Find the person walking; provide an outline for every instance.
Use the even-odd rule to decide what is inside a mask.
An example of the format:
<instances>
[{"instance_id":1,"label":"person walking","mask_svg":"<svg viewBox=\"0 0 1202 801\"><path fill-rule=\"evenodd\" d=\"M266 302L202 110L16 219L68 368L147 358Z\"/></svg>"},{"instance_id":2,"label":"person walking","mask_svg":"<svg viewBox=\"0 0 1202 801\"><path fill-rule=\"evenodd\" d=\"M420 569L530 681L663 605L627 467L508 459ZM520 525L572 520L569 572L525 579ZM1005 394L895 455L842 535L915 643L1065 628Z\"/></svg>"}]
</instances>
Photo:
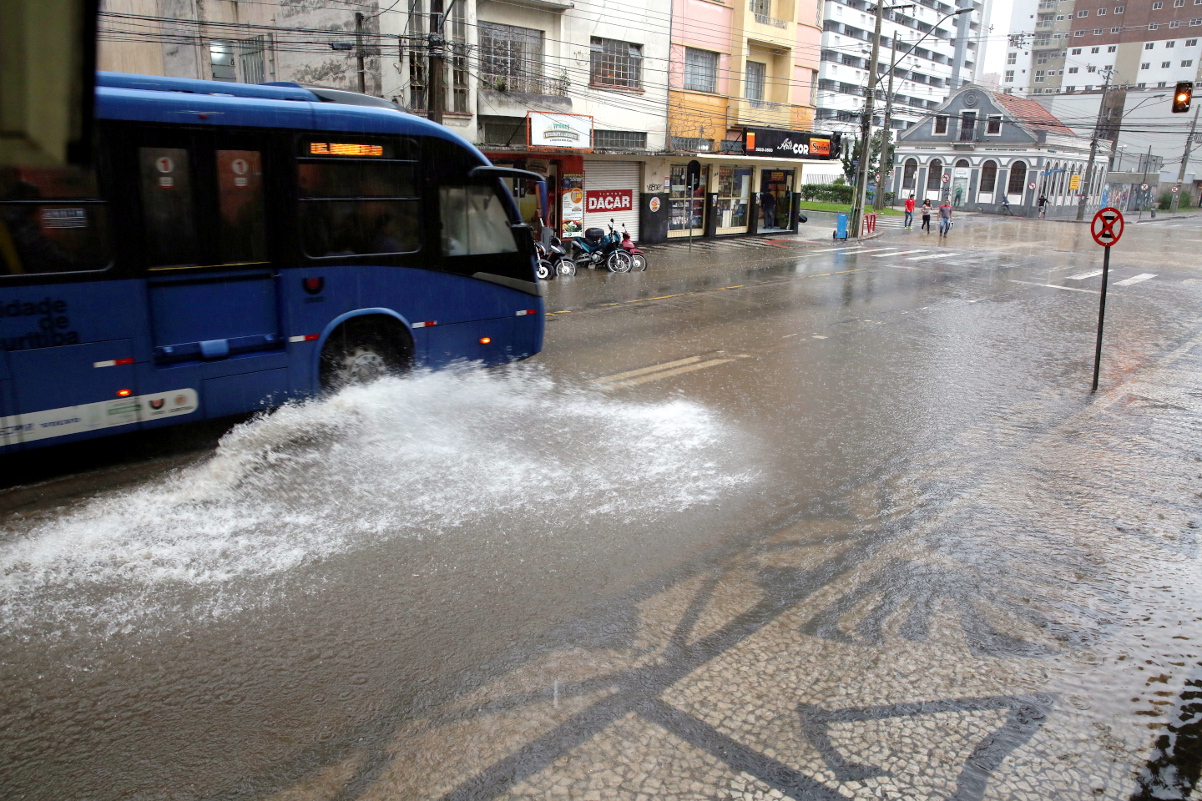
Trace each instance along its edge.
<instances>
[{"instance_id":1,"label":"person walking","mask_svg":"<svg viewBox=\"0 0 1202 801\"><path fill-rule=\"evenodd\" d=\"M1045 215L1047 200L1046 196L1042 192L1038 200L1038 216L1042 219Z\"/></svg>"},{"instance_id":2,"label":"person walking","mask_svg":"<svg viewBox=\"0 0 1202 801\"><path fill-rule=\"evenodd\" d=\"M945 199L939 209L939 235L945 238L950 229L952 220L952 205Z\"/></svg>"},{"instance_id":3,"label":"person walking","mask_svg":"<svg viewBox=\"0 0 1202 801\"><path fill-rule=\"evenodd\" d=\"M931 201L926 198L922 207L922 219L921 230L925 230L928 234L931 232L930 223L932 210Z\"/></svg>"},{"instance_id":4,"label":"person walking","mask_svg":"<svg viewBox=\"0 0 1202 801\"><path fill-rule=\"evenodd\" d=\"M1007 195L1003 195L1002 206L1002 210L1003 214L1012 216L1012 212L1010 204Z\"/></svg>"},{"instance_id":5,"label":"person walking","mask_svg":"<svg viewBox=\"0 0 1202 801\"><path fill-rule=\"evenodd\" d=\"M904 210L904 228L912 228L915 206L915 199L912 193L905 201Z\"/></svg>"}]
</instances>

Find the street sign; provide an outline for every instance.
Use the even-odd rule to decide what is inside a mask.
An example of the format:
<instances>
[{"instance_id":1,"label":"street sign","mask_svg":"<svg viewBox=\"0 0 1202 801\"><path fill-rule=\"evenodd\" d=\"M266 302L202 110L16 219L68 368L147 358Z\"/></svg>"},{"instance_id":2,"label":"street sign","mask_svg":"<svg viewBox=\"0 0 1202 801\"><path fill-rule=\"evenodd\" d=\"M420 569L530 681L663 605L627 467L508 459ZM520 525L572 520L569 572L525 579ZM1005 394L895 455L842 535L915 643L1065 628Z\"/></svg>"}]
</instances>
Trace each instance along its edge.
<instances>
[{"instance_id":1,"label":"street sign","mask_svg":"<svg viewBox=\"0 0 1202 801\"><path fill-rule=\"evenodd\" d=\"M1028 185L1028 189L1032 190L1036 189L1036 183L1032 181Z\"/></svg>"},{"instance_id":2,"label":"street sign","mask_svg":"<svg viewBox=\"0 0 1202 801\"><path fill-rule=\"evenodd\" d=\"M1124 220L1120 210L1111 207L1101 209L1094 215L1091 226L1091 235L1098 245L1108 248L1117 243L1122 235L1124 227Z\"/></svg>"},{"instance_id":3,"label":"street sign","mask_svg":"<svg viewBox=\"0 0 1202 801\"><path fill-rule=\"evenodd\" d=\"M1120 211L1112 207L1103 207L1094 215L1091 225L1091 234L1094 240L1104 248L1103 268L1101 284L1095 360L1091 393L1096 392L1098 383L1103 340L1104 320L1108 281L1110 248L1120 240L1124 227L1124 220Z\"/></svg>"},{"instance_id":4,"label":"street sign","mask_svg":"<svg viewBox=\"0 0 1202 801\"><path fill-rule=\"evenodd\" d=\"M950 182L951 178L950 174L945 173L942 177L942 183L946 183Z\"/></svg>"},{"instance_id":5,"label":"street sign","mask_svg":"<svg viewBox=\"0 0 1202 801\"><path fill-rule=\"evenodd\" d=\"M1146 191L1150 190L1150 185L1147 183L1141 183L1140 186L1141 190Z\"/></svg>"},{"instance_id":6,"label":"street sign","mask_svg":"<svg viewBox=\"0 0 1202 801\"><path fill-rule=\"evenodd\" d=\"M1171 187L1170 191L1175 194L1179 192L1180 190L1180 186L1176 186Z\"/></svg>"}]
</instances>

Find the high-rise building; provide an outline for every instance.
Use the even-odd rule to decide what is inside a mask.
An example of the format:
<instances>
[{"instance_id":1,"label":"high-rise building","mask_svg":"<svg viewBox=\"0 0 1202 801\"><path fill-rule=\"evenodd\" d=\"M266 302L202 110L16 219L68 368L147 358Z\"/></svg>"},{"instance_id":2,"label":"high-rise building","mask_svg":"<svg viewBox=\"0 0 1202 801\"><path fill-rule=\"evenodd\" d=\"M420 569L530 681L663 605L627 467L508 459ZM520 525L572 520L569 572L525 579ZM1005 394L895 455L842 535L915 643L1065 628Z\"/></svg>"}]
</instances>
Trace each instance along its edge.
<instances>
[{"instance_id":1,"label":"high-rise building","mask_svg":"<svg viewBox=\"0 0 1202 801\"><path fill-rule=\"evenodd\" d=\"M983 44L980 34L988 11L986 4L961 0L960 7L971 5L972 11L956 18L954 6L940 0L918 0L913 6L885 11L881 34L881 47L876 68L882 79L877 101L883 100L888 69L895 62L891 127L900 131L923 119L947 98L951 89L975 82ZM846 133L858 133L862 119L877 5L867 0L825 0L817 115L819 126ZM883 124L883 103L877 102L874 126Z\"/></svg>"},{"instance_id":2,"label":"high-rise building","mask_svg":"<svg viewBox=\"0 0 1202 801\"><path fill-rule=\"evenodd\" d=\"M1110 83L1134 90L1170 88L1178 81L1197 79L1202 51L1202 0L1016 0L1013 12L1002 85L1005 92L1030 95L1101 92L1109 73Z\"/></svg>"}]
</instances>

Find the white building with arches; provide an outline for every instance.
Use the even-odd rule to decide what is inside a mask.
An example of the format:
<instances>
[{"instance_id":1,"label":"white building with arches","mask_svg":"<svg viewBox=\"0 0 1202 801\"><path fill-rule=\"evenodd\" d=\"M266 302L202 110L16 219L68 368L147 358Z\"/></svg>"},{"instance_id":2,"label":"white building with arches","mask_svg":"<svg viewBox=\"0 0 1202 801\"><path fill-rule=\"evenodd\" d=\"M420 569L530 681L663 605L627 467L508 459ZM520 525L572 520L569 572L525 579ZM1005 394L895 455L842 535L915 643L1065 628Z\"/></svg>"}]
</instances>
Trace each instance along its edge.
<instances>
[{"instance_id":1,"label":"white building with arches","mask_svg":"<svg viewBox=\"0 0 1202 801\"><path fill-rule=\"evenodd\" d=\"M971 85L955 92L928 117L911 126L898 137L890 187L899 200L913 194L920 206L925 198L937 204L948 198L956 208L1001 214L1004 199L1008 199L1013 214L1035 216L1040 196L1047 197L1047 216L1075 216L1081 192L1087 194L1087 207L1091 212L1101 205L1110 143L1101 139L1091 176L1086 176L1090 146L1090 137L1077 135L1036 101L994 92Z\"/></svg>"}]
</instances>

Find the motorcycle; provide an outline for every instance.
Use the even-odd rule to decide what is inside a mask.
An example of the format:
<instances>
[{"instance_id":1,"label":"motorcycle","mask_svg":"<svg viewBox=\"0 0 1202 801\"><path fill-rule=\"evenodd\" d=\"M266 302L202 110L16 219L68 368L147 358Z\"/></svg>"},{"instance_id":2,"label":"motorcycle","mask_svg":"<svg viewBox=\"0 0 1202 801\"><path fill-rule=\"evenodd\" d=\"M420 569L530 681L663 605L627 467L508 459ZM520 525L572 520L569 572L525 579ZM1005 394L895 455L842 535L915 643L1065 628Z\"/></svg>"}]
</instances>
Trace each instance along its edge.
<instances>
[{"instance_id":1,"label":"motorcycle","mask_svg":"<svg viewBox=\"0 0 1202 801\"><path fill-rule=\"evenodd\" d=\"M622 232L621 247L632 257L632 271L645 271L647 267L647 259L644 252L635 246L626 228L625 224L622 225Z\"/></svg>"},{"instance_id":2,"label":"motorcycle","mask_svg":"<svg viewBox=\"0 0 1202 801\"><path fill-rule=\"evenodd\" d=\"M551 229L540 220L541 238L535 241L535 246L538 257L538 263L536 271L539 280L544 281L550 280L560 276L574 276L576 272L576 264L568 255L560 240L554 236Z\"/></svg>"},{"instance_id":3,"label":"motorcycle","mask_svg":"<svg viewBox=\"0 0 1202 801\"><path fill-rule=\"evenodd\" d=\"M575 264L595 268L603 263L611 272L624 273L630 272L634 260L620 245L620 239L611 224L609 235L599 228L588 228L583 232L583 236L573 240L573 259Z\"/></svg>"}]
</instances>

